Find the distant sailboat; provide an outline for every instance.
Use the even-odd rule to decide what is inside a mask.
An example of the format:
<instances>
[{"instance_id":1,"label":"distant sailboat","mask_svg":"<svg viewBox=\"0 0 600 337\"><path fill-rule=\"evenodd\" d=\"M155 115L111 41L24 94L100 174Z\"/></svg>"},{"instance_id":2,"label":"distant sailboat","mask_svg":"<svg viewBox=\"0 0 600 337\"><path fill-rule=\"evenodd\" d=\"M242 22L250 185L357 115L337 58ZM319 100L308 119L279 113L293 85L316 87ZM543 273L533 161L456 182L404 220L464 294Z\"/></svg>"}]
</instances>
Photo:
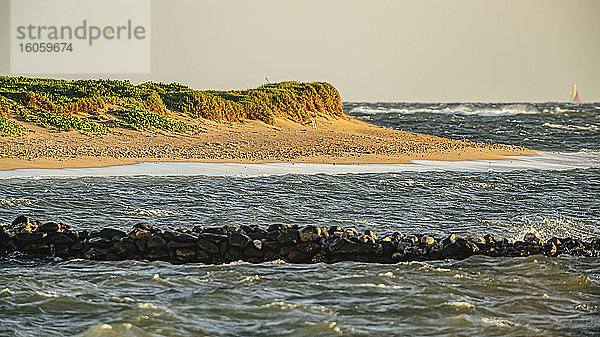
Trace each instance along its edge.
<instances>
[{"instance_id":1,"label":"distant sailboat","mask_svg":"<svg viewBox=\"0 0 600 337\"><path fill-rule=\"evenodd\" d=\"M574 85L571 95L573 102L579 104L580 102L580 100L576 85Z\"/></svg>"}]
</instances>

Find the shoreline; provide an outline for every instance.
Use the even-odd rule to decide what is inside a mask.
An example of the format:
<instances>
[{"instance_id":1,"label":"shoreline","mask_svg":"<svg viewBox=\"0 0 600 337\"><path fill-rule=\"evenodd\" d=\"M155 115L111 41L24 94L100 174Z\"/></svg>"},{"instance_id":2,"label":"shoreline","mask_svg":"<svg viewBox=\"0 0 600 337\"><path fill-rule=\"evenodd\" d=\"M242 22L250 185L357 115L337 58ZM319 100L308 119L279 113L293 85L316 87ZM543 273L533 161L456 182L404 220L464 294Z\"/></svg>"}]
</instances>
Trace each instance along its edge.
<instances>
[{"instance_id":1,"label":"shoreline","mask_svg":"<svg viewBox=\"0 0 600 337\"><path fill-rule=\"evenodd\" d=\"M5 158L0 158L0 172L28 169L70 169L103 168L125 166L148 163L171 163L176 164L185 163L208 164L248 164L252 165L271 164L314 164L339 165L410 165L417 161L423 160L441 162L465 162L479 160L489 161L508 160L523 160L515 157L528 157L538 155L546 152L538 151L536 153L517 155L497 155L486 157L478 157L472 158L456 157L444 159L422 157L405 160L397 161L392 158L389 160L370 161L368 160L350 161L350 158L338 158L338 160L311 160L311 158L303 158L293 161L278 161L274 160L266 161L219 160L186 160L150 158L130 158L118 160L111 158L102 158L94 157L52 160L44 159L36 161L28 161L19 159Z\"/></svg>"},{"instance_id":2,"label":"shoreline","mask_svg":"<svg viewBox=\"0 0 600 337\"><path fill-rule=\"evenodd\" d=\"M11 178L61 177L127 177L136 176L165 177L184 176L188 177L197 176L222 177L250 177L288 175L301 175L376 174L391 174L407 172L508 172L517 170L556 170L560 171L577 169L600 168L600 158L594 158L590 161L579 153L547 153L529 156L512 156L504 159L492 160L473 160L453 161L431 160L415 160L407 164L388 164L384 163L348 164L301 163L280 162L260 163L211 162L140 162L135 164L98 167L68 168L31 168L0 171L0 179Z\"/></svg>"},{"instance_id":3,"label":"shoreline","mask_svg":"<svg viewBox=\"0 0 600 337\"><path fill-rule=\"evenodd\" d=\"M56 132L33 125L28 125L35 133L20 137L0 137L0 171L23 169L95 168L151 162L229 163L251 164L272 163L355 164L409 164L416 160L457 161L513 159L508 157L537 155L542 152L519 147L494 143L479 143L449 139L380 127L352 118L341 119L318 119L312 128L279 118L273 126L256 121L246 121L240 124L227 124L203 121L205 132L191 135L186 135L163 132L150 133L121 129L105 135L87 135L76 131Z\"/></svg>"}]
</instances>

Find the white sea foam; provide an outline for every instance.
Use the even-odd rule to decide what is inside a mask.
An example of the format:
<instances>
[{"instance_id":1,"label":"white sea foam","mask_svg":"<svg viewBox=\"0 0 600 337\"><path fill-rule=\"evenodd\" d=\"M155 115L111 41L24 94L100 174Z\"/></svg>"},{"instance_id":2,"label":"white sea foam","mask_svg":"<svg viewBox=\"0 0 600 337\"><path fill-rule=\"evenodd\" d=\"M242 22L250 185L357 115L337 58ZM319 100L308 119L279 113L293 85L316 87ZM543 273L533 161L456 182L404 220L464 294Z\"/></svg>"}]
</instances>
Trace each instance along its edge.
<instances>
[{"instance_id":1,"label":"white sea foam","mask_svg":"<svg viewBox=\"0 0 600 337\"><path fill-rule=\"evenodd\" d=\"M467 302L461 301L457 302L445 302L444 305L455 307L457 309L465 308L468 309L474 309L475 307L476 306L472 304Z\"/></svg>"},{"instance_id":2,"label":"white sea foam","mask_svg":"<svg viewBox=\"0 0 600 337\"><path fill-rule=\"evenodd\" d=\"M359 283L361 284L356 284L356 287L378 288L398 289L402 289L403 287L404 286L398 285L392 285L392 286L381 283L377 284L373 283Z\"/></svg>"},{"instance_id":3,"label":"white sea foam","mask_svg":"<svg viewBox=\"0 0 600 337\"><path fill-rule=\"evenodd\" d=\"M266 308L275 308L280 310L289 311L295 309L306 310L317 311L334 315L339 314L335 310L328 308L324 306L316 305L306 305L291 303L287 303L280 301L276 302L272 302L261 307Z\"/></svg>"},{"instance_id":4,"label":"white sea foam","mask_svg":"<svg viewBox=\"0 0 600 337\"><path fill-rule=\"evenodd\" d=\"M49 293L37 291L35 291L35 294L39 296L47 297L52 298L58 298L59 296L57 294L53 293Z\"/></svg>"},{"instance_id":5,"label":"white sea foam","mask_svg":"<svg viewBox=\"0 0 600 337\"><path fill-rule=\"evenodd\" d=\"M140 302L142 303L138 303L138 307L142 309L155 309L157 308L154 304L146 302Z\"/></svg>"},{"instance_id":6,"label":"white sea foam","mask_svg":"<svg viewBox=\"0 0 600 337\"><path fill-rule=\"evenodd\" d=\"M0 199L0 205L5 206L12 207L24 205L31 205L38 202L39 201L35 199L23 198L9 198L7 199Z\"/></svg>"},{"instance_id":7,"label":"white sea foam","mask_svg":"<svg viewBox=\"0 0 600 337\"><path fill-rule=\"evenodd\" d=\"M240 280L238 283L253 283L255 281L260 279L260 276L256 275L254 276L247 276Z\"/></svg>"},{"instance_id":8,"label":"white sea foam","mask_svg":"<svg viewBox=\"0 0 600 337\"><path fill-rule=\"evenodd\" d=\"M393 278L395 277L393 273L391 272L386 272L384 273L378 273L377 276L384 277L388 277Z\"/></svg>"},{"instance_id":9,"label":"white sea foam","mask_svg":"<svg viewBox=\"0 0 600 337\"><path fill-rule=\"evenodd\" d=\"M487 324L494 325L495 325L499 327L506 327L519 326L519 324L503 319L482 317L482 321Z\"/></svg>"},{"instance_id":10,"label":"white sea foam","mask_svg":"<svg viewBox=\"0 0 600 337\"><path fill-rule=\"evenodd\" d=\"M142 209L140 208L133 211L128 211L124 213L130 214L148 216L163 216L178 215L182 215L182 213L180 213L172 211L160 209Z\"/></svg>"},{"instance_id":11,"label":"white sea foam","mask_svg":"<svg viewBox=\"0 0 600 337\"><path fill-rule=\"evenodd\" d=\"M3 288L1 292L0 290L0 295L3 296L15 295L13 294L15 293L8 288L4 288L4 290Z\"/></svg>"},{"instance_id":12,"label":"white sea foam","mask_svg":"<svg viewBox=\"0 0 600 337\"><path fill-rule=\"evenodd\" d=\"M542 112L532 106L524 104L514 104L493 108L480 108L461 105L450 107L437 108L433 107L427 108L405 108L401 109L395 108L378 107L374 108L366 106L359 106L352 109L349 113L363 113L367 114L390 113L404 114L427 113L445 114L464 115L474 115L491 117L494 116L508 116L522 114L538 114Z\"/></svg>"},{"instance_id":13,"label":"white sea foam","mask_svg":"<svg viewBox=\"0 0 600 337\"><path fill-rule=\"evenodd\" d=\"M87 177L142 176L208 176L251 177L292 174L308 175L321 174L349 174L441 171L474 172L482 172L495 171L502 172L518 170L562 170L600 168L600 151L581 150L577 152L551 153L545 152L530 156L512 156L507 159L492 160L446 161L424 160L413 160L411 164L347 164L343 165L298 163L275 163L253 164L223 163L165 162L143 162L138 164L114 166L98 168L38 169L19 169L7 171L0 171L0 179L27 177L37 179L44 177L58 178ZM147 215L171 215L170 211L156 210L145 210L140 209L133 211Z\"/></svg>"},{"instance_id":14,"label":"white sea foam","mask_svg":"<svg viewBox=\"0 0 600 337\"><path fill-rule=\"evenodd\" d=\"M593 124L584 126L572 125L567 125L548 123L544 123L543 126L551 128L568 130L571 131L578 131L583 130L596 131L600 130L600 126L598 125Z\"/></svg>"}]
</instances>

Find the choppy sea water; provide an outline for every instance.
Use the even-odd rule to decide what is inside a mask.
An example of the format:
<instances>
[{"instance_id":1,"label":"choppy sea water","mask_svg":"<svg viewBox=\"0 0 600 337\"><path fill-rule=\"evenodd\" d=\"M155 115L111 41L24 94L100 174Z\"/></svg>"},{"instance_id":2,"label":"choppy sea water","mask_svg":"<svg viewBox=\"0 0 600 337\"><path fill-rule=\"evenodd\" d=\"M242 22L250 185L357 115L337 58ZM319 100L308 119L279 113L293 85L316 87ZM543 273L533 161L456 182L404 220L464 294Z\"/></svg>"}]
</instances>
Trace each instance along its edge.
<instances>
[{"instance_id":1,"label":"choppy sea water","mask_svg":"<svg viewBox=\"0 0 600 337\"><path fill-rule=\"evenodd\" d=\"M304 224L353 226L361 230L369 228L379 233L390 232L477 235L483 233L516 238L531 230L546 238L553 236L600 237L600 104L579 105L557 104L455 105L345 103L345 108L351 115L384 126L460 139L503 142L553 152L524 160L458 163L417 162L411 166L331 166L277 165L257 166L172 164L164 166L149 163L131 167L94 170L14 171L0 177L0 221L9 222L20 213L36 218L63 221L79 228L117 227L126 230L139 221L168 226L268 224ZM444 261L390 265L352 263L297 265L283 263L219 265L173 265L161 262L127 261L120 262L62 261L5 259L0 261L0 336L45 336L66 335L105 336L262 335L319 336L335 335L560 336L600 335L600 261L596 258L562 257L493 258L476 256L463 261Z\"/></svg>"}]
</instances>

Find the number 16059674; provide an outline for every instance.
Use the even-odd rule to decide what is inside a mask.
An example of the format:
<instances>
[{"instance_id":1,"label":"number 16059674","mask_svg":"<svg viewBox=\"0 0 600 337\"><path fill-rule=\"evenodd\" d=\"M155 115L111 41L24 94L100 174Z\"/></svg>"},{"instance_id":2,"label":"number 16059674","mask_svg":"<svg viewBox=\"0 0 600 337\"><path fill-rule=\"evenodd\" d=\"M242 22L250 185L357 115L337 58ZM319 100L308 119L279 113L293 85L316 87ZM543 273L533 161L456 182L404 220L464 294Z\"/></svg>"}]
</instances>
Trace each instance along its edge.
<instances>
[{"instance_id":1,"label":"number 16059674","mask_svg":"<svg viewBox=\"0 0 600 337\"><path fill-rule=\"evenodd\" d=\"M59 42L51 43L52 42L44 43L39 43L36 42L32 43L19 43L20 52L33 53L48 53L73 52L72 43Z\"/></svg>"}]
</instances>

